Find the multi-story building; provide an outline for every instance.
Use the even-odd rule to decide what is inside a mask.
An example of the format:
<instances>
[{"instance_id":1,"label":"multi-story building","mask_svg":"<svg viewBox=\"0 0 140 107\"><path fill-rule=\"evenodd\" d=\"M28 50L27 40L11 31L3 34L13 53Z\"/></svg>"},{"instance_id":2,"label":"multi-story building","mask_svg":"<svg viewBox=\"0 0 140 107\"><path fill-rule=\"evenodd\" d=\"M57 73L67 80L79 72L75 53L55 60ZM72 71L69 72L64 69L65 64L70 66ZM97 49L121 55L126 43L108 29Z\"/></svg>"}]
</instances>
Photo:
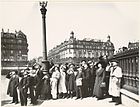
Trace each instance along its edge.
<instances>
[{"instance_id":1,"label":"multi-story building","mask_svg":"<svg viewBox=\"0 0 140 107\"><path fill-rule=\"evenodd\" d=\"M107 40L106 42L100 41L102 40L90 39L86 39L86 38L82 40L77 40L74 36L74 32L71 32L71 35L68 41L65 41L63 42L59 45L58 45L49 51L48 55L48 59L51 60L53 60L54 63L73 63L77 64L78 63L82 60L97 60L98 57L102 55L102 56L105 55L109 56L114 54L114 49L115 51L113 43L110 41L110 37L108 34Z\"/></svg>"},{"instance_id":2,"label":"multi-story building","mask_svg":"<svg viewBox=\"0 0 140 107\"><path fill-rule=\"evenodd\" d=\"M132 49L139 48L139 42L129 42L128 47L128 49Z\"/></svg>"},{"instance_id":3,"label":"multi-story building","mask_svg":"<svg viewBox=\"0 0 140 107\"><path fill-rule=\"evenodd\" d=\"M128 47L122 47L117 50L119 51L116 51L116 54L119 53L129 50L135 49L139 49L139 42L129 42L128 45Z\"/></svg>"},{"instance_id":4,"label":"multi-story building","mask_svg":"<svg viewBox=\"0 0 140 107\"><path fill-rule=\"evenodd\" d=\"M27 65L28 61L28 45L26 35L21 31L17 32L16 30L15 33L9 33L9 29L8 32L4 32L3 28L2 30L1 35L1 69L2 73L7 72L7 70L9 70L18 69Z\"/></svg>"}]
</instances>

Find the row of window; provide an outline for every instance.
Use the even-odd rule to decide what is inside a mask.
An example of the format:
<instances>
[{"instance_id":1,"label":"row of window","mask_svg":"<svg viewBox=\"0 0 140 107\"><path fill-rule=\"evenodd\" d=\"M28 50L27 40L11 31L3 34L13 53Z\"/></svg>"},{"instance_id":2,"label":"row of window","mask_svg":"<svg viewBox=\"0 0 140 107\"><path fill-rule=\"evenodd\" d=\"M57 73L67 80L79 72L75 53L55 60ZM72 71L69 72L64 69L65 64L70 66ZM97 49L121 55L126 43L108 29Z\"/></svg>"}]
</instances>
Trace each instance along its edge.
<instances>
[{"instance_id":1,"label":"row of window","mask_svg":"<svg viewBox=\"0 0 140 107\"><path fill-rule=\"evenodd\" d=\"M85 49L84 51L89 51L86 49L91 49L89 50L91 51L95 51L92 49L96 49L100 50L100 49L108 51L109 50L113 50L115 48L111 47L97 47L91 48L91 45L90 48L88 47L90 46L85 46L84 50ZM66 52L61 49L60 54L62 53L66 53L66 54L70 53L71 55L71 50L72 50L74 49L69 49L67 48ZM49 54L54 54L59 52L59 50L55 50L57 51L50 51ZM72 48L73 46L74 45L69 45L69 48ZM84 48L83 47L82 45L80 46L79 44L79 48ZM82 49L82 50L83 50L84 49ZM69 51L68 52L68 50L69 50Z\"/></svg>"},{"instance_id":2,"label":"row of window","mask_svg":"<svg viewBox=\"0 0 140 107\"><path fill-rule=\"evenodd\" d=\"M110 42L106 42L96 41L98 42L91 41L93 42L89 41L84 42L86 41L77 41L77 44L80 45L86 45L99 46L100 45L101 46L105 45L107 46L111 46L114 45Z\"/></svg>"},{"instance_id":3,"label":"row of window","mask_svg":"<svg viewBox=\"0 0 140 107\"><path fill-rule=\"evenodd\" d=\"M52 49L51 51L60 50L62 50L68 48L90 48L93 49L91 48L100 49L104 49L105 46L105 49L108 49L108 47L111 49L115 48L114 47L112 43L111 42L107 43L109 42L88 42L80 41L76 41L76 43L74 44L69 45L71 44L68 45L63 45L65 46L60 45Z\"/></svg>"},{"instance_id":4,"label":"row of window","mask_svg":"<svg viewBox=\"0 0 140 107\"><path fill-rule=\"evenodd\" d=\"M18 50L20 51L8 50L4 50L0 52L3 54L1 55L7 55L5 56L12 54L17 54L15 55L19 54L18 55L24 54L23 55L25 54L26 56L27 52L28 51Z\"/></svg>"},{"instance_id":5,"label":"row of window","mask_svg":"<svg viewBox=\"0 0 140 107\"><path fill-rule=\"evenodd\" d=\"M3 39L2 37L1 41L2 45L4 43L11 43L12 45L12 43L16 44L17 43L22 44L20 43L25 44L27 43L27 42L26 38L25 40L21 39L16 40L18 39Z\"/></svg>"},{"instance_id":6,"label":"row of window","mask_svg":"<svg viewBox=\"0 0 140 107\"><path fill-rule=\"evenodd\" d=\"M16 35L12 33L2 33L1 36L3 38L16 38Z\"/></svg>"},{"instance_id":7,"label":"row of window","mask_svg":"<svg viewBox=\"0 0 140 107\"><path fill-rule=\"evenodd\" d=\"M84 54L92 52L93 53L97 51L98 52L102 52L103 53L108 51L110 50L92 50L88 49L90 50L84 49L82 49L78 51L79 50L71 49L67 49L64 51L59 52L60 55L69 54L75 53L74 54L78 52L79 53L80 51L83 55ZM49 55L54 55L58 53L53 53ZM111 51L113 51L112 49Z\"/></svg>"},{"instance_id":8,"label":"row of window","mask_svg":"<svg viewBox=\"0 0 140 107\"><path fill-rule=\"evenodd\" d=\"M97 46L91 45L66 45L68 46L60 47L56 48L49 52L55 52L57 50L63 50L69 48L80 48L93 49L107 49L105 50L109 49L110 50L115 48L112 46L104 46L100 45L102 46L97 45L99 46L95 45Z\"/></svg>"},{"instance_id":9,"label":"row of window","mask_svg":"<svg viewBox=\"0 0 140 107\"><path fill-rule=\"evenodd\" d=\"M84 51L86 50L79 51L75 51L71 49L69 49L69 50L61 52L59 55L52 55L55 56L60 56L60 58L73 57L98 57L102 55L113 55L113 51L108 51L110 52L106 51Z\"/></svg>"},{"instance_id":10,"label":"row of window","mask_svg":"<svg viewBox=\"0 0 140 107\"><path fill-rule=\"evenodd\" d=\"M21 34L17 33L18 34L12 33L3 33L2 32L1 37L6 38L26 38L26 35Z\"/></svg>"},{"instance_id":11,"label":"row of window","mask_svg":"<svg viewBox=\"0 0 140 107\"><path fill-rule=\"evenodd\" d=\"M27 61L27 57L21 57L23 56L18 57L20 56L16 57L10 56L8 57L3 57L2 56L1 61Z\"/></svg>"},{"instance_id":12,"label":"row of window","mask_svg":"<svg viewBox=\"0 0 140 107\"><path fill-rule=\"evenodd\" d=\"M1 47L2 47L2 51L8 49L6 50L10 49L11 51L11 49L22 50L28 50L26 45L19 45L7 44L2 44Z\"/></svg>"},{"instance_id":13,"label":"row of window","mask_svg":"<svg viewBox=\"0 0 140 107\"><path fill-rule=\"evenodd\" d=\"M23 62L15 62L11 61L13 62L3 62L2 65L1 70L2 69L4 69L2 67L18 67L16 66L20 67L21 65L21 67L27 65L27 64L26 60L25 62L21 61Z\"/></svg>"}]
</instances>

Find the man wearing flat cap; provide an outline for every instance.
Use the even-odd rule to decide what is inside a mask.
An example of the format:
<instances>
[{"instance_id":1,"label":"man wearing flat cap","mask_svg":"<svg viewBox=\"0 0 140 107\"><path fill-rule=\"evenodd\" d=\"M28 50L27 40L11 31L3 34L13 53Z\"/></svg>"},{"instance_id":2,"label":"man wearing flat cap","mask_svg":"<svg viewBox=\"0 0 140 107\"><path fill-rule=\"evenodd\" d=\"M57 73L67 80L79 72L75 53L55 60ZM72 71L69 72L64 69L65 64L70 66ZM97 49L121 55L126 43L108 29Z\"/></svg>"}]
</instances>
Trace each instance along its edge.
<instances>
[{"instance_id":1,"label":"man wearing flat cap","mask_svg":"<svg viewBox=\"0 0 140 107\"><path fill-rule=\"evenodd\" d=\"M109 89L109 93L112 97L112 101L109 102L116 102L115 106L116 105L117 105L121 103L120 96L120 90L121 82L122 74L122 70L118 65L118 60L112 60L112 65L113 65L111 69L110 76Z\"/></svg>"}]
</instances>

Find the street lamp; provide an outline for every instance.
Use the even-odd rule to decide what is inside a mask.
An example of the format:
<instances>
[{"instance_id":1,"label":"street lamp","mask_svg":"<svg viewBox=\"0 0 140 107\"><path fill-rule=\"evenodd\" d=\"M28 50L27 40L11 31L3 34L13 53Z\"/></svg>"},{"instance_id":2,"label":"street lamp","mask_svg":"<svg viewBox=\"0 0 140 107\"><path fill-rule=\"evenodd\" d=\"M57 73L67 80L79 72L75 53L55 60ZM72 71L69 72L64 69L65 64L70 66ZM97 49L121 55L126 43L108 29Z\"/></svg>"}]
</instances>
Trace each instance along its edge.
<instances>
[{"instance_id":1,"label":"street lamp","mask_svg":"<svg viewBox=\"0 0 140 107\"><path fill-rule=\"evenodd\" d=\"M41 2L40 3L41 9L40 9L42 16L42 22L43 36L43 61L42 59L43 67L43 71L46 72L50 69L48 67L50 66L48 65L49 63L47 60L47 49L46 36L46 22L45 17L46 19L46 14L47 8L46 10L47 4L49 2L45 1L47 2L43 1Z\"/></svg>"}]
</instances>

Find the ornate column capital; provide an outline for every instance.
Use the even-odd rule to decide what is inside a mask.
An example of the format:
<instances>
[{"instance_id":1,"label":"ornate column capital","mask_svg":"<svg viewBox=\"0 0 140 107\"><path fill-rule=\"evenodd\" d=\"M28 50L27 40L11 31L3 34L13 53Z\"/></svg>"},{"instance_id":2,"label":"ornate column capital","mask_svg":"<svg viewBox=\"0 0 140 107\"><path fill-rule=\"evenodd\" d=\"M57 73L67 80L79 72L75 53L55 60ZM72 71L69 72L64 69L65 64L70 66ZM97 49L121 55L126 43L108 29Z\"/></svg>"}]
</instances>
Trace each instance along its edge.
<instances>
[{"instance_id":1,"label":"ornate column capital","mask_svg":"<svg viewBox=\"0 0 140 107\"><path fill-rule=\"evenodd\" d=\"M41 1L43 2L40 2L41 9L40 10L42 15L46 15L47 8L46 10L46 8L48 1L44 2L46 1Z\"/></svg>"}]
</instances>

